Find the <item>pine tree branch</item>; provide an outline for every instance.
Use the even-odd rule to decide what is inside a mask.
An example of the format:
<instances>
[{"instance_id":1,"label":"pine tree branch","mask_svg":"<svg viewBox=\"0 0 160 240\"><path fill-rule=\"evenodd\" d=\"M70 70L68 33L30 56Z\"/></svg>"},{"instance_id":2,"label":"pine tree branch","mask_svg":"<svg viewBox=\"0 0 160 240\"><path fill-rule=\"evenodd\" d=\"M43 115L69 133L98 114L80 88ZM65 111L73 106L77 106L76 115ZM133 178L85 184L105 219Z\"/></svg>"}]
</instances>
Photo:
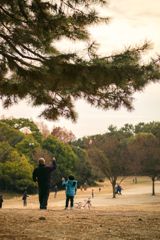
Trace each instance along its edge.
<instances>
[{"instance_id":1,"label":"pine tree branch","mask_svg":"<svg viewBox=\"0 0 160 240\"><path fill-rule=\"evenodd\" d=\"M14 49L15 52L19 54L17 55L19 55L23 58L24 58L37 61L42 62L44 61L39 58L35 58L23 55L15 46L11 41L13 40L10 38L10 37L0 33L0 37L1 37L6 40L6 42L10 45L12 49Z\"/></svg>"},{"instance_id":2,"label":"pine tree branch","mask_svg":"<svg viewBox=\"0 0 160 240\"><path fill-rule=\"evenodd\" d=\"M28 21L28 17L24 10L22 3L22 1L20 0L18 0L18 4L21 14L23 15L26 20L27 21Z\"/></svg>"},{"instance_id":3,"label":"pine tree branch","mask_svg":"<svg viewBox=\"0 0 160 240\"><path fill-rule=\"evenodd\" d=\"M1 8L3 12L13 19L17 21L22 22L27 24L27 21L25 21L21 19L15 18L13 14L11 14L2 7L0 5L0 10Z\"/></svg>"}]
</instances>

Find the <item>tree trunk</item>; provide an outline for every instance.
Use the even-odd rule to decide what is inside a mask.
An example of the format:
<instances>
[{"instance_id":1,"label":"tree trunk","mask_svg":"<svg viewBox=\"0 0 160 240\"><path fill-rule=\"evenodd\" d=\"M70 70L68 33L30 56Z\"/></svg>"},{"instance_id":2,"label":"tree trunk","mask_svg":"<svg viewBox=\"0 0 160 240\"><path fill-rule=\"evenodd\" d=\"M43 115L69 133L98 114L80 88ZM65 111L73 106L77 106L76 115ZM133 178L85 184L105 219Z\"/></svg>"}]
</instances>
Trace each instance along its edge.
<instances>
[{"instance_id":1,"label":"tree trunk","mask_svg":"<svg viewBox=\"0 0 160 240\"><path fill-rule=\"evenodd\" d=\"M155 184L154 186L155 179L156 178L152 177L152 195L155 195Z\"/></svg>"},{"instance_id":2,"label":"tree trunk","mask_svg":"<svg viewBox=\"0 0 160 240\"><path fill-rule=\"evenodd\" d=\"M117 182L113 181L112 184L113 194L113 198L116 198L115 193L115 183Z\"/></svg>"}]
</instances>

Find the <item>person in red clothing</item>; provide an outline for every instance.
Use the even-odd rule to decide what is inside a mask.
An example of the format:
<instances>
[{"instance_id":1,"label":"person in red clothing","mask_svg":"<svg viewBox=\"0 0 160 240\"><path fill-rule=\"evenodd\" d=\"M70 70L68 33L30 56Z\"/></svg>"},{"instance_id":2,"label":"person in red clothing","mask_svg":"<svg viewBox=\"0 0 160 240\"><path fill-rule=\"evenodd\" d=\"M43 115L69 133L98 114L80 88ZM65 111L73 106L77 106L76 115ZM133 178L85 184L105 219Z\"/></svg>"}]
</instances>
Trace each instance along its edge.
<instances>
[{"instance_id":1,"label":"person in red clothing","mask_svg":"<svg viewBox=\"0 0 160 240\"><path fill-rule=\"evenodd\" d=\"M45 159L41 158L39 159L39 163L38 167L35 168L33 172L33 181L37 183L38 180L39 193L39 197L40 209L47 209L47 204L49 196L49 190L51 186L51 172L53 172L57 167L57 165L55 157L53 157L53 164L54 165L50 166L45 165Z\"/></svg>"}]
</instances>

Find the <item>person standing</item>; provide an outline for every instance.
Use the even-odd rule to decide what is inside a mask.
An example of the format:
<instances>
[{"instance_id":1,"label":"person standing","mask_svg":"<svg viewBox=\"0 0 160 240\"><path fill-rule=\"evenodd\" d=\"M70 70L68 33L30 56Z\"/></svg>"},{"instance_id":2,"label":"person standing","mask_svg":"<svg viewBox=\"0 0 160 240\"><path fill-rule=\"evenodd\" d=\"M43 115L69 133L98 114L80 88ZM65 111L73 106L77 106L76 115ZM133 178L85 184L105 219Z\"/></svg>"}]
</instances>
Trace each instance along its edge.
<instances>
[{"instance_id":1,"label":"person standing","mask_svg":"<svg viewBox=\"0 0 160 240\"><path fill-rule=\"evenodd\" d=\"M54 198L56 198L57 193L58 189L56 185L54 189L55 195L54 193Z\"/></svg>"},{"instance_id":2,"label":"person standing","mask_svg":"<svg viewBox=\"0 0 160 240\"><path fill-rule=\"evenodd\" d=\"M77 186L77 182L78 181L74 180L74 176L70 174L68 177L68 181L66 181L66 183L64 178L62 178L62 185L66 187L66 201L65 208L63 209L68 209L68 204L70 199L70 208L73 209L74 197L74 195L76 195Z\"/></svg>"},{"instance_id":3,"label":"person standing","mask_svg":"<svg viewBox=\"0 0 160 240\"><path fill-rule=\"evenodd\" d=\"M92 198L94 198L94 190L92 188Z\"/></svg>"},{"instance_id":4,"label":"person standing","mask_svg":"<svg viewBox=\"0 0 160 240\"><path fill-rule=\"evenodd\" d=\"M27 206L27 197L30 197L27 195L27 191L25 191L22 199L23 201L23 205L26 206Z\"/></svg>"},{"instance_id":5,"label":"person standing","mask_svg":"<svg viewBox=\"0 0 160 240\"><path fill-rule=\"evenodd\" d=\"M3 198L2 194L0 197L0 208L2 208Z\"/></svg>"},{"instance_id":6,"label":"person standing","mask_svg":"<svg viewBox=\"0 0 160 240\"><path fill-rule=\"evenodd\" d=\"M39 161L39 163L38 167L35 168L33 172L33 180L36 184L38 180L39 193L39 197L40 209L47 209L47 204L49 196L49 190L51 186L51 172L53 172L57 167L57 165L55 157L53 157L53 165L51 166L45 165L45 159L41 158L37 161Z\"/></svg>"}]
</instances>

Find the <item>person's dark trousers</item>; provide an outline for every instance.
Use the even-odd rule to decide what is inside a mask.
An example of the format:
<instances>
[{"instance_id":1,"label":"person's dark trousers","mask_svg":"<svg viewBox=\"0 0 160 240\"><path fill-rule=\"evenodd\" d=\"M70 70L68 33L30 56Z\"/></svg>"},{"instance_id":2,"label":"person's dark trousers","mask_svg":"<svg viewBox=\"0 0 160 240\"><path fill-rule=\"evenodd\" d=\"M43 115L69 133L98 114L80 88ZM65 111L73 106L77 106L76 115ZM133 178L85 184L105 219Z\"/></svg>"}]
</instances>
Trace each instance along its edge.
<instances>
[{"instance_id":1,"label":"person's dark trousers","mask_svg":"<svg viewBox=\"0 0 160 240\"><path fill-rule=\"evenodd\" d=\"M49 192L49 188L45 187L43 188L39 188L39 197L40 209L47 209L47 205L49 194L50 190Z\"/></svg>"},{"instance_id":2,"label":"person's dark trousers","mask_svg":"<svg viewBox=\"0 0 160 240\"><path fill-rule=\"evenodd\" d=\"M70 199L70 207L73 207L74 196L72 196L66 195L66 206L64 207L68 208L68 205Z\"/></svg>"},{"instance_id":3,"label":"person's dark trousers","mask_svg":"<svg viewBox=\"0 0 160 240\"><path fill-rule=\"evenodd\" d=\"M27 206L27 200L25 198L24 202L24 206Z\"/></svg>"}]
</instances>

